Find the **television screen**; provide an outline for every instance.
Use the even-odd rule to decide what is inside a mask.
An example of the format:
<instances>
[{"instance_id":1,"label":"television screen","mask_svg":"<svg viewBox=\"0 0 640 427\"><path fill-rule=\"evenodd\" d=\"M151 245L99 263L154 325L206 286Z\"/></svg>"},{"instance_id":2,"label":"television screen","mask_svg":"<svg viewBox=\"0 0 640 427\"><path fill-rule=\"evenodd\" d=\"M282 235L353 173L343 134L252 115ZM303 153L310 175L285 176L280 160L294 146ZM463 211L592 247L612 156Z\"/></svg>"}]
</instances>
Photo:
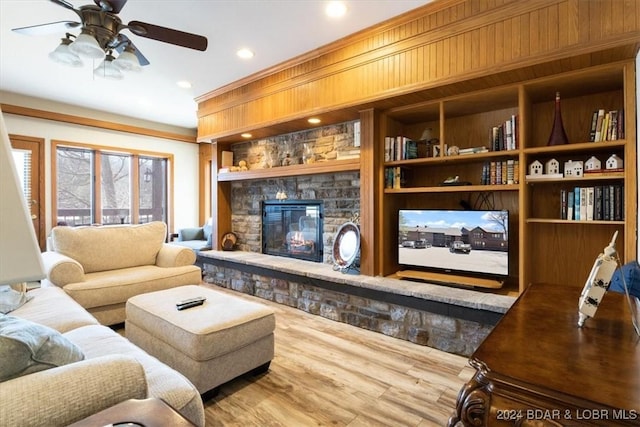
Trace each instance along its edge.
<instances>
[{"instance_id":1,"label":"television screen","mask_svg":"<svg viewBox=\"0 0 640 427\"><path fill-rule=\"evenodd\" d=\"M508 234L509 214L507 210L428 210L407 209L399 211L398 259L401 265L450 272L508 277L509 267L509 238Z\"/></svg>"}]
</instances>

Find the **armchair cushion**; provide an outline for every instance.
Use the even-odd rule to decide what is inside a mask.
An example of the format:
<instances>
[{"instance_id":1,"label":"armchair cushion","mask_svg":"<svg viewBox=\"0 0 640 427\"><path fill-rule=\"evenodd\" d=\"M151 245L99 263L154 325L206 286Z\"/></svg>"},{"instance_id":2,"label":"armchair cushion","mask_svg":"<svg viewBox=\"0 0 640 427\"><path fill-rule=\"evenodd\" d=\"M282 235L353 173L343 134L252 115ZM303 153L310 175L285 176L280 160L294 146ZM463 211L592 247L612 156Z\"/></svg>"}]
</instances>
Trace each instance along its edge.
<instances>
[{"instance_id":1,"label":"armchair cushion","mask_svg":"<svg viewBox=\"0 0 640 427\"><path fill-rule=\"evenodd\" d=\"M83 360L84 356L81 350L58 332L48 327L27 320L12 316L0 315L0 382L13 378L51 368Z\"/></svg>"},{"instance_id":2,"label":"armchair cushion","mask_svg":"<svg viewBox=\"0 0 640 427\"><path fill-rule=\"evenodd\" d=\"M183 228L178 231L178 241L202 240L206 240L204 236L204 231L202 227L192 227L190 228Z\"/></svg>"}]
</instances>

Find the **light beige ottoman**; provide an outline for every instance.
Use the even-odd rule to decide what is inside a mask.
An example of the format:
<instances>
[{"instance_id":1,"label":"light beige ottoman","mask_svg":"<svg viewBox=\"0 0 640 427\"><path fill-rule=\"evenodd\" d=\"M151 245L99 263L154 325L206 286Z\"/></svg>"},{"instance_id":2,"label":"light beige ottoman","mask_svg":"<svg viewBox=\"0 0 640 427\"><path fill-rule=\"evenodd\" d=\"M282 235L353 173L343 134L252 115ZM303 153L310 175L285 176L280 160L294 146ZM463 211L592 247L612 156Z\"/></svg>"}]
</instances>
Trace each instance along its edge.
<instances>
[{"instance_id":1,"label":"light beige ottoman","mask_svg":"<svg viewBox=\"0 0 640 427\"><path fill-rule=\"evenodd\" d=\"M274 355L274 340L275 318L273 310L267 306L197 285L189 285L135 296L127 300L125 328L126 337L144 350L185 375L196 387L201 394L214 389L224 383L250 371L257 373L266 372ZM206 299L203 305L179 311L175 308L178 301L203 295Z\"/></svg>"}]
</instances>

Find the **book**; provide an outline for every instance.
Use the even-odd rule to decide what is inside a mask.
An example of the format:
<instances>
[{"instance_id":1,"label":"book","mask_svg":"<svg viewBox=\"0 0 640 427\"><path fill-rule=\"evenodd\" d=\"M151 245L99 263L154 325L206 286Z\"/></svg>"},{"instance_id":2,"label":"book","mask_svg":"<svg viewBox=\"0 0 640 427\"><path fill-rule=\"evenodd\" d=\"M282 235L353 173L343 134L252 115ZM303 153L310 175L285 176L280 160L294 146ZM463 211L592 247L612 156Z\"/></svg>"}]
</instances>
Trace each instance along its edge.
<instances>
[{"instance_id":1,"label":"book","mask_svg":"<svg viewBox=\"0 0 640 427\"><path fill-rule=\"evenodd\" d=\"M515 160L513 159L509 159L506 161L507 167L506 166L507 171L506 182L508 184L513 184L515 183L514 174L514 164Z\"/></svg>"},{"instance_id":2,"label":"book","mask_svg":"<svg viewBox=\"0 0 640 427\"><path fill-rule=\"evenodd\" d=\"M513 150L513 125L512 123L511 118L506 121L504 125L505 133L505 149L508 150Z\"/></svg>"},{"instance_id":3,"label":"book","mask_svg":"<svg viewBox=\"0 0 640 427\"><path fill-rule=\"evenodd\" d=\"M402 188L402 171L400 167L394 167L393 170L393 189L398 189Z\"/></svg>"},{"instance_id":4,"label":"book","mask_svg":"<svg viewBox=\"0 0 640 427\"><path fill-rule=\"evenodd\" d=\"M594 138L594 141L597 142L601 141L602 125L603 119L604 121L605 110L603 109L599 109L598 112L597 120L596 125L596 130Z\"/></svg>"},{"instance_id":5,"label":"book","mask_svg":"<svg viewBox=\"0 0 640 427\"><path fill-rule=\"evenodd\" d=\"M459 149L459 155L471 154L488 152L489 150L486 146L483 146L479 147L463 148Z\"/></svg>"},{"instance_id":6,"label":"book","mask_svg":"<svg viewBox=\"0 0 640 427\"><path fill-rule=\"evenodd\" d=\"M624 220L624 208L623 210L624 204L624 193L622 185L614 185L614 210L613 208L614 215L613 220L620 221Z\"/></svg>"},{"instance_id":7,"label":"book","mask_svg":"<svg viewBox=\"0 0 640 427\"><path fill-rule=\"evenodd\" d=\"M619 111L618 109L618 116L617 125L618 127L617 131L617 135L619 139L624 139L625 137L625 131L624 120L625 116L624 113L624 109L620 109Z\"/></svg>"},{"instance_id":8,"label":"book","mask_svg":"<svg viewBox=\"0 0 640 427\"><path fill-rule=\"evenodd\" d=\"M580 214L580 187L575 187L573 192L574 196L574 210L573 215L575 220L579 220L581 219Z\"/></svg>"},{"instance_id":9,"label":"book","mask_svg":"<svg viewBox=\"0 0 640 427\"><path fill-rule=\"evenodd\" d=\"M607 139L607 132L609 124L610 118L610 114L609 112L605 112L601 127L601 130L600 137L599 141L606 141Z\"/></svg>"},{"instance_id":10,"label":"book","mask_svg":"<svg viewBox=\"0 0 640 427\"><path fill-rule=\"evenodd\" d=\"M418 144L416 141L409 139L405 139L405 159L414 159L418 158Z\"/></svg>"},{"instance_id":11,"label":"book","mask_svg":"<svg viewBox=\"0 0 640 427\"><path fill-rule=\"evenodd\" d=\"M391 138L390 136L386 136L384 140L384 161L389 163L392 159L391 152L392 154L392 145Z\"/></svg>"},{"instance_id":12,"label":"book","mask_svg":"<svg viewBox=\"0 0 640 427\"><path fill-rule=\"evenodd\" d=\"M512 123L513 143L513 148L511 149L517 149L519 145L518 143L519 139L518 135L519 129L518 119L518 115L512 115L511 117Z\"/></svg>"},{"instance_id":13,"label":"book","mask_svg":"<svg viewBox=\"0 0 640 427\"><path fill-rule=\"evenodd\" d=\"M565 189L561 189L560 192L560 218L566 220L567 218L567 192Z\"/></svg>"},{"instance_id":14,"label":"book","mask_svg":"<svg viewBox=\"0 0 640 427\"><path fill-rule=\"evenodd\" d=\"M580 220L584 221L588 219L587 210L587 201L588 203L587 194L587 188L585 187L580 187Z\"/></svg>"},{"instance_id":15,"label":"book","mask_svg":"<svg viewBox=\"0 0 640 427\"><path fill-rule=\"evenodd\" d=\"M597 124L598 116L598 110L594 110L592 114L591 126L589 134L589 141L591 142L595 142Z\"/></svg>"},{"instance_id":16,"label":"book","mask_svg":"<svg viewBox=\"0 0 640 427\"><path fill-rule=\"evenodd\" d=\"M595 193L594 187L587 187L586 190L586 220L594 220L594 212L595 204L594 195L595 197L594 191Z\"/></svg>"},{"instance_id":17,"label":"book","mask_svg":"<svg viewBox=\"0 0 640 427\"><path fill-rule=\"evenodd\" d=\"M575 219L574 218L574 191L572 190L568 190L567 193L567 208L566 219L571 220Z\"/></svg>"},{"instance_id":18,"label":"book","mask_svg":"<svg viewBox=\"0 0 640 427\"><path fill-rule=\"evenodd\" d=\"M603 220L603 213L602 209L603 203L603 197L602 186L594 186L594 209L593 220Z\"/></svg>"},{"instance_id":19,"label":"book","mask_svg":"<svg viewBox=\"0 0 640 427\"><path fill-rule=\"evenodd\" d=\"M613 141L614 141L618 139L617 134L617 129L618 111L614 110L610 112L610 123L608 127L608 140Z\"/></svg>"}]
</instances>

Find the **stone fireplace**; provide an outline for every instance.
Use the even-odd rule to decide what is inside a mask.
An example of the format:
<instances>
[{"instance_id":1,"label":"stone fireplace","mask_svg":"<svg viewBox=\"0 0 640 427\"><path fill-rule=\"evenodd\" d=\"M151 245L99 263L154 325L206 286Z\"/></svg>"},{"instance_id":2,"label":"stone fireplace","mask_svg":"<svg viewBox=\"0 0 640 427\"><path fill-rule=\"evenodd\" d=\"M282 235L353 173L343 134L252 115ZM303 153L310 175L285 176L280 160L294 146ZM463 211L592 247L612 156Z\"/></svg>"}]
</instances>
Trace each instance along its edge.
<instances>
[{"instance_id":1,"label":"stone fireplace","mask_svg":"<svg viewBox=\"0 0 640 427\"><path fill-rule=\"evenodd\" d=\"M264 253L262 227L262 203L277 199L278 194L285 195L287 202L299 202L303 200L317 200L323 202L322 228L320 236L321 247L328 248L333 242L333 238L339 227L360 212L360 173L356 171L293 176L277 178L233 181L231 187L231 200L233 231L238 237L237 249L246 252ZM235 144L230 148L236 161L246 160L249 170L270 167L277 169L275 158L281 160L289 153L289 161L301 162L311 154L315 162L321 162L343 157L354 150L355 122L348 122L269 138ZM324 251L320 260L326 263L332 263L330 251Z\"/></svg>"},{"instance_id":2,"label":"stone fireplace","mask_svg":"<svg viewBox=\"0 0 640 427\"><path fill-rule=\"evenodd\" d=\"M262 202L262 253L272 255L288 257L318 262L323 262L323 202L319 200L301 200L266 200Z\"/></svg>"}]
</instances>

